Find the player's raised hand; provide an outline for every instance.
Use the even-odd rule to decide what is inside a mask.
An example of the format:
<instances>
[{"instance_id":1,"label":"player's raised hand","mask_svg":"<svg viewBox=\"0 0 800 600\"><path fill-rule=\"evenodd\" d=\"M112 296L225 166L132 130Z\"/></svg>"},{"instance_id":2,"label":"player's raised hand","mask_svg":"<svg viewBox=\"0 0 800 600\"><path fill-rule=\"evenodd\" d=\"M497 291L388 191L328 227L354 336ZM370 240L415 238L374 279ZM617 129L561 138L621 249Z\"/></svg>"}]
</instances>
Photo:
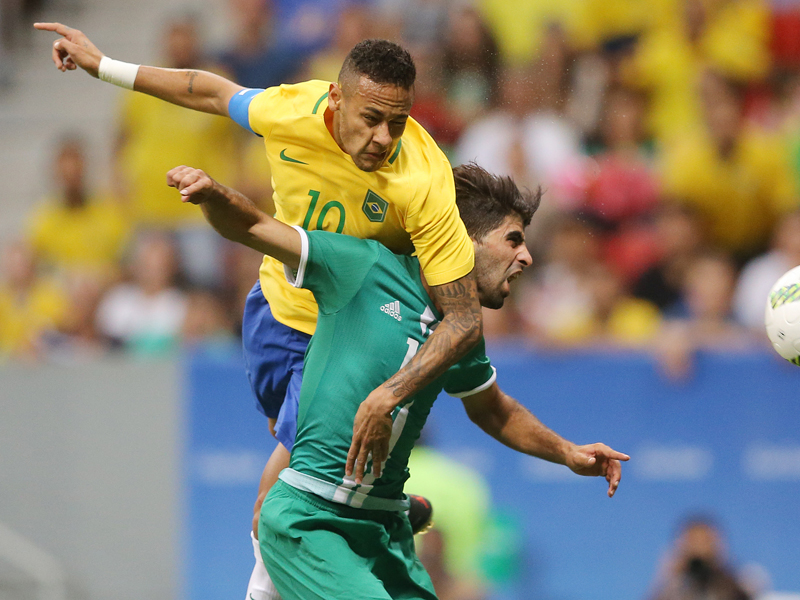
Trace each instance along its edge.
<instances>
[{"instance_id":1,"label":"player's raised hand","mask_svg":"<svg viewBox=\"0 0 800 600\"><path fill-rule=\"evenodd\" d=\"M170 170L167 174L167 186L174 187L180 192L182 201L197 204L201 204L209 199L215 191L215 181L202 170L186 166L179 166Z\"/></svg>"},{"instance_id":2,"label":"player's raised hand","mask_svg":"<svg viewBox=\"0 0 800 600\"><path fill-rule=\"evenodd\" d=\"M353 475L357 484L362 483L367 463L371 458L373 466L372 470L375 478L380 478L383 464L388 456L393 423L390 410L385 409L383 403L375 401L372 395L361 403L354 420L353 436L350 449L348 453L345 472L348 477Z\"/></svg>"},{"instance_id":3,"label":"player's raised hand","mask_svg":"<svg viewBox=\"0 0 800 600\"><path fill-rule=\"evenodd\" d=\"M609 482L608 496L613 497L619 485L621 478L621 461L628 461L630 456L614 450L602 443L596 443L582 446L575 446L566 458L566 464L575 474L586 476L603 476Z\"/></svg>"},{"instance_id":4,"label":"player's raised hand","mask_svg":"<svg viewBox=\"0 0 800 600\"><path fill-rule=\"evenodd\" d=\"M34 27L39 30L54 32L64 37L58 39L53 43L52 58L57 68L63 72L70 70L75 70L78 66L94 77L98 77L98 72L100 61L104 56L90 40L80 31L59 23L35 23Z\"/></svg>"}]
</instances>

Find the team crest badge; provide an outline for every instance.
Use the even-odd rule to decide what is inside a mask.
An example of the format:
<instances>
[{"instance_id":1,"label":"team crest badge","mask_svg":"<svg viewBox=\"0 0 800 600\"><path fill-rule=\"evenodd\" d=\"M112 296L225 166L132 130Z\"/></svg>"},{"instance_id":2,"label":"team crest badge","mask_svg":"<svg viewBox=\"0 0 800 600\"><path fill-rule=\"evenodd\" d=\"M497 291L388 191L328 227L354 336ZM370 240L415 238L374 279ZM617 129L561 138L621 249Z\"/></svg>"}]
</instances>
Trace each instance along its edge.
<instances>
[{"instance_id":1,"label":"team crest badge","mask_svg":"<svg viewBox=\"0 0 800 600\"><path fill-rule=\"evenodd\" d=\"M388 202L383 199L371 190L369 190L362 205L362 209L367 218L372 222L383 222L385 218L388 207Z\"/></svg>"}]
</instances>

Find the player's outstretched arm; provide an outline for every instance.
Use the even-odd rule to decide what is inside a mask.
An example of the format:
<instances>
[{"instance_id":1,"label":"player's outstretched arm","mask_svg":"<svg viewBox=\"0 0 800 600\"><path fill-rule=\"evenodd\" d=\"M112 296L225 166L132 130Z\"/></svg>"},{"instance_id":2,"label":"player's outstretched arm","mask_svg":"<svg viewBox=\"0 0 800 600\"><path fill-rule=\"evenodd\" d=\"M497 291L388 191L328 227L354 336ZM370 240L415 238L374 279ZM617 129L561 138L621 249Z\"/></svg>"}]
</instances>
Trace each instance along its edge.
<instances>
[{"instance_id":1,"label":"player's outstretched arm","mask_svg":"<svg viewBox=\"0 0 800 600\"><path fill-rule=\"evenodd\" d=\"M275 258L291 268L298 269L302 252L302 242L300 233L291 227L273 218L257 208L253 202L242 194L215 181L202 170L180 165L167 173L167 184L179 190L182 201L200 205L207 220L223 237L242 244Z\"/></svg>"},{"instance_id":2,"label":"player's outstretched arm","mask_svg":"<svg viewBox=\"0 0 800 600\"><path fill-rule=\"evenodd\" d=\"M53 43L52 58L57 68L64 72L80 68L91 75L127 88L154 96L180 106L217 115L228 116L228 104L231 98L243 88L227 79L209 72L198 70L167 69L148 66L138 66L109 59L80 31L59 23L35 23L34 27L39 30L54 32L62 36Z\"/></svg>"},{"instance_id":3,"label":"player's outstretched arm","mask_svg":"<svg viewBox=\"0 0 800 600\"><path fill-rule=\"evenodd\" d=\"M469 418L490 435L514 450L556 463L566 465L575 473L586 476L602 476L608 481L608 496L612 498L621 480L621 461L629 461L629 456L598 443L580 446L566 440L548 428L520 403L500 390L495 382L490 388L462 399Z\"/></svg>"},{"instance_id":4,"label":"player's outstretched arm","mask_svg":"<svg viewBox=\"0 0 800 600\"><path fill-rule=\"evenodd\" d=\"M354 433L346 465L346 475L354 475L355 482L361 482L366 464L371 453L375 477L380 476L383 463L388 455L392 424L391 413L399 404L431 383L472 349L482 336L482 316L475 276L471 273L449 284L431 287L431 291L444 316L442 320L411 360L393 376L368 396L361 404L354 420Z\"/></svg>"}]
</instances>

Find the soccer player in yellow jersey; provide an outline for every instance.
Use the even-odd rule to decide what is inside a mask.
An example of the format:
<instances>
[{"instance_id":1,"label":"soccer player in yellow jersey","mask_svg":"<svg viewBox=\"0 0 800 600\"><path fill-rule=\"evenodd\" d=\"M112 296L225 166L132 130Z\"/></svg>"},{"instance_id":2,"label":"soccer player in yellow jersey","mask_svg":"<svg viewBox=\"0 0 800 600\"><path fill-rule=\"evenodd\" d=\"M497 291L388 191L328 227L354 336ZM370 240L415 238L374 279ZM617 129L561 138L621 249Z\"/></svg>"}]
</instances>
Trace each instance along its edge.
<instances>
[{"instance_id":1,"label":"soccer player in yellow jersey","mask_svg":"<svg viewBox=\"0 0 800 600\"><path fill-rule=\"evenodd\" d=\"M354 422L353 441L346 468L360 483L369 454L377 477L388 453L392 409L438 377L479 341L482 331L481 312L473 274L474 250L455 205L455 194L450 165L429 135L408 116L414 99L415 66L407 52L393 43L377 40L362 41L347 56L337 83L311 82L253 91L205 71L167 69L123 63L104 56L82 32L58 23L37 23L34 27L64 36L53 43L53 61L62 72L79 68L100 79L192 109L230 117L263 138L273 174L274 200L277 218L289 224L377 239L395 252L415 251L437 302L443 307L444 319L410 362L363 401ZM288 287L278 263L265 257L259 282L249 296L243 332L248 373L263 412L269 417L280 442L293 440L294 416L284 418L279 409L289 409L299 391L304 348L314 330L316 310L311 295ZM258 496L262 498L288 460L288 448L279 446L266 468Z\"/></svg>"}]
</instances>

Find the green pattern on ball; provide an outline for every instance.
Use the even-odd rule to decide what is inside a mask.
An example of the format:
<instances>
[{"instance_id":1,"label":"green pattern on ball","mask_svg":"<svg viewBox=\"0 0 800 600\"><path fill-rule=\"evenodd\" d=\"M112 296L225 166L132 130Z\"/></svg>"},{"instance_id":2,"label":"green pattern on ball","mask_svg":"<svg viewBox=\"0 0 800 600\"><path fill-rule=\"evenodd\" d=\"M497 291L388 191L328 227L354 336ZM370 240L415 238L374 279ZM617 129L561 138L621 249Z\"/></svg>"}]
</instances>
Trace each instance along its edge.
<instances>
[{"instance_id":1,"label":"green pattern on ball","mask_svg":"<svg viewBox=\"0 0 800 600\"><path fill-rule=\"evenodd\" d=\"M797 356L791 359L787 359L790 360L788 361L795 365L800 366L800 356Z\"/></svg>"},{"instance_id":2,"label":"green pattern on ball","mask_svg":"<svg viewBox=\"0 0 800 600\"><path fill-rule=\"evenodd\" d=\"M770 296L770 302L773 309L791 302L800 301L800 283L794 283L774 291Z\"/></svg>"}]
</instances>

